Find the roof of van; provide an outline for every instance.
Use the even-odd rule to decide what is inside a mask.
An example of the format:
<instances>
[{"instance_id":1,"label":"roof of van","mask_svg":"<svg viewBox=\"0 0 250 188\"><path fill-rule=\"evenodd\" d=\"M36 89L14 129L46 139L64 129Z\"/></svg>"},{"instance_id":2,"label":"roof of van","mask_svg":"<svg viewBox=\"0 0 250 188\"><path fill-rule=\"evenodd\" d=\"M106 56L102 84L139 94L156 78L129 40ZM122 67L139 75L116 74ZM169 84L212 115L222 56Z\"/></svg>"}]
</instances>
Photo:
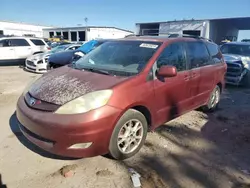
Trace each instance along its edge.
<instances>
[{"instance_id":1,"label":"roof of van","mask_svg":"<svg viewBox=\"0 0 250 188\"><path fill-rule=\"evenodd\" d=\"M3 36L5 37L0 37L0 39L32 39L45 40L42 38L30 37L22 36Z\"/></svg>"}]
</instances>

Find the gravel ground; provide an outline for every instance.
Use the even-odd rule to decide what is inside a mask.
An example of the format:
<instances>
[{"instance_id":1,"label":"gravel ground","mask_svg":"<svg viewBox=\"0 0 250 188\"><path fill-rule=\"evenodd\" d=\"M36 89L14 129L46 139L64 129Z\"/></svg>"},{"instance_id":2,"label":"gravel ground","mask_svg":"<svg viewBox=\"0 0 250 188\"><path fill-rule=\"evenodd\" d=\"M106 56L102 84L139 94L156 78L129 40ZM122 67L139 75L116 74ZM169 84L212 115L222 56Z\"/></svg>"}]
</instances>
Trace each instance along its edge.
<instances>
[{"instance_id":1,"label":"gravel ground","mask_svg":"<svg viewBox=\"0 0 250 188\"><path fill-rule=\"evenodd\" d=\"M53 188L57 187L66 188L102 188L133 188L128 169L132 168L141 174L141 182L143 188L196 188L204 187L209 188L241 188L250 187L250 117L249 113L250 109L250 90L240 88L230 87L223 93L221 105L218 111L212 114L207 114L197 111L193 111L174 120L160 127L154 132L148 134L146 144L136 156L122 162L115 161L102 156L77 160L72 160L59 157L47 153L33 145L22 136L16 122L15 109L16 102L26 84L37 75L26 72L17 67L0 67L0 117L1 121L0 142L0 173L3 184L10 188L25 188L29 187L44 188ZM69 177L65 178L62 173Z\"/></svg>"}]
</instances>

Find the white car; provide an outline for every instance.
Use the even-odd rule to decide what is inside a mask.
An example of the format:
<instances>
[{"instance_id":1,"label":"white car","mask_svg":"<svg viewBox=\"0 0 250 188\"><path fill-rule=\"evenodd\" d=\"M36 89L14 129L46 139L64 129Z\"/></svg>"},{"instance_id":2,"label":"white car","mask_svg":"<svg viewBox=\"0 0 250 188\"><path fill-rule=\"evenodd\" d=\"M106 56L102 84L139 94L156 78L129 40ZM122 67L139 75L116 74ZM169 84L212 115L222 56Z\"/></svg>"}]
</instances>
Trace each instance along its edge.
<instances>
[{"instance_id":1,"label":"white car","mask_svg":"<svg viewBox=\"0 0 250 188\"><path fill-rule=\"evenodd\" d=\"M54 48L52 48L52 50L46 53L41 53L33 55L27 58L25 62L25 66L26 70L33 72L39 73L43 73L47 72L47 65L49 56L52 54L67 50L75 50L81 46L80 44L68 44L66 45L61 45Z\"/></svg>"},{"instance_id":2,"label":"white car","mask_svg":"<svg viewBox=\"0 0 250 188\"><path fill-rule=\"evenodd\" d=\"M43 39L38 38L24 37L3 37L1 38L0 39L0 63L9 64L11 63L24 62L26 58L34 54L42 53L46 52L50 50L50 48Z\"/></svg>"}]
</instances>

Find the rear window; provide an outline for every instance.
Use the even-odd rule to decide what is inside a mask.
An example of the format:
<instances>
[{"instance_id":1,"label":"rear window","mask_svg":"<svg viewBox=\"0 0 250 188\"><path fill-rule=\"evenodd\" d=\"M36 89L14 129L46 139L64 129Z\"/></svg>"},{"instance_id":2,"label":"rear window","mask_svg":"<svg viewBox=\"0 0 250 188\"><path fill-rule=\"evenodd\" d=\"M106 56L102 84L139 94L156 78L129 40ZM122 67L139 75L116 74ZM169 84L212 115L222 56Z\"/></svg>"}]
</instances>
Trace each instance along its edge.
<instances>
[{"instance_id":1,"label":"rear window","mask_svg":"<svg viewBox=\"0 0 250 188\"><path fill-rule=\"evenodd\" d=\"M42 40L36 39L31 39L32 42L37 46L42 46L46 45Z\"/></svg>"}]
</instances>

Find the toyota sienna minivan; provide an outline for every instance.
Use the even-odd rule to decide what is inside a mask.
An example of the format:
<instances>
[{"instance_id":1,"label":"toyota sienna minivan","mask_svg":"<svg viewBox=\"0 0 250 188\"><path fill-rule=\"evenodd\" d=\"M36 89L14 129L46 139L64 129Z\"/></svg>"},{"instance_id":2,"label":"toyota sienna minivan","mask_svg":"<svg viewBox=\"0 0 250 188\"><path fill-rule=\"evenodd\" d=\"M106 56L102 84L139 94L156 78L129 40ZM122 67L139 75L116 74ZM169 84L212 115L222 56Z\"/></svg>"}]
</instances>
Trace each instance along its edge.
<instances>
[{"instance_id":1,"label":"toyota sienna minivan","mask_svg":"<svg viewBox=\"0 0 250 188\"><path fill-rule=\"evenodd\" d=\"M98 47L74 63L51 71L29 84L20 97L17 104L17 116L21 130L26 138L41 148L57 155L80 158L108 154L115 159L122 160L135 155L143 145L149 130L153 130L168 121L190 111L201 107L205 110L213 111L217 108L224 85L224 78L227 67L217 45L209 40L200 37L175 35L166 37L131 36L126 38L109 41Z\"/></svg>"}]
</instances>

